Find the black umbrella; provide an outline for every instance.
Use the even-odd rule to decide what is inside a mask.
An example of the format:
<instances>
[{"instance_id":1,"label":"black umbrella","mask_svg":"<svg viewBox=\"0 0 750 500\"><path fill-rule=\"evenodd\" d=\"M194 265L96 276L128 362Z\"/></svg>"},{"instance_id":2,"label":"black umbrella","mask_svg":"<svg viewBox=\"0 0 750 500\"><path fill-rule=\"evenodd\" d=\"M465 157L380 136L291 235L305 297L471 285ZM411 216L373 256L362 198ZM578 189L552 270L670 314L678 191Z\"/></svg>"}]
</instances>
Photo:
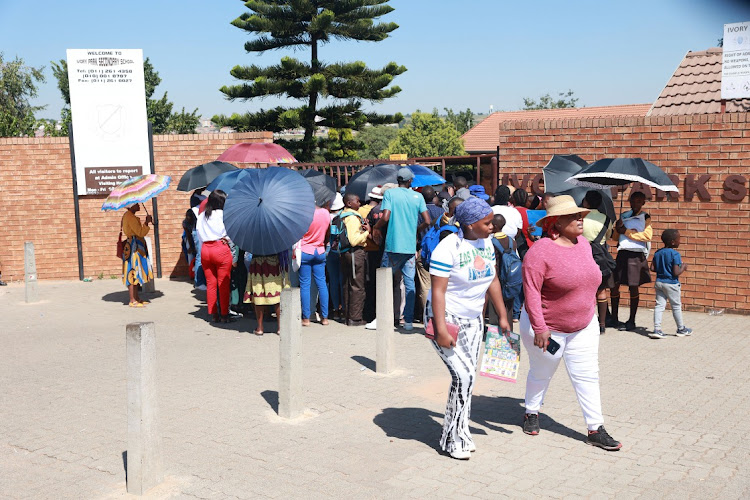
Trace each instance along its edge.
<instances>
[{"instance_id":1,"label":"black umbrella","mask_svg":"<svg viewBox=\"0 0 750 500\"><path fill-rule=\"evenodd\" d=\"M401 167L397 165L387 164L381 164L379 165L369 166L363 169L352 177L346 186L346 193L352 193L358 195L361 201L365 200L367 195L373 187L380 186L387 183L397 183L397 172Z\"/></svg>"},{"instance_id":2,"label":"black umbrella","mask_svg":"<svg viewBox=\"0 0 750 500\"><path fill-rule=\"evenodd\" d=\"M580 172L589 165L583 159L576 155L553 155L549 162L543 169L545 192L559 194L575 187L575 184L566 182L570 177Z\"/></svg>"},{"instance_id":3,"label":"black umbrella","mask_svg":"<svg viewBox=\"0 0 750 500\"><path fill-rule=\"evenodd\" d=\"M239 169L234 165L220 161L213 161L190 169L185 172L178 183L177 190L187 192L206 187L217 177L222 173Z\"/></svg>"},{"instance_id":4,"label":"black umbrella","mask_svg":"<svg viewBox=\"0 0 750 500\"><path fill-rule=\"evenodd\" d=\"M580 157L576 155L554 155L543 169L545 192L560 195L571 195L580 207L587 191L593 188L578 186L573 183L566 181L572 176L582 171L588 164ZM594 188L601 190L602 196L602 204L598 207L592 207L608 216L611 220L616 220L614 206L610 189L606 188Z\"/></svg>"},{"instance_id":5,"label":"black umbrella","mask_svg":"<svg viewBox=\"0 0 750 500\"><path fill-rule=\"evenodd\" d=\"M312 189L315 197L315 202L317 206L323 206L335 198L337 183L335 179L318 170L312 169L308 169L299 171L302 176L306 178Z\"/></svg>"},{"instance_id":6,"label":"black umbrella","mask_svg":"<svg viewBox=\"0 0 750 500\"><path fill-rule=\"evenodd\" d=\"M678 192L677 188L664 171L652 163L639 158L605 158L597 161L568 179L568 182L581 186L599 189L628 184L632 182L639 182L663 191L671 191Z\"/></svg>"}]
</instances>

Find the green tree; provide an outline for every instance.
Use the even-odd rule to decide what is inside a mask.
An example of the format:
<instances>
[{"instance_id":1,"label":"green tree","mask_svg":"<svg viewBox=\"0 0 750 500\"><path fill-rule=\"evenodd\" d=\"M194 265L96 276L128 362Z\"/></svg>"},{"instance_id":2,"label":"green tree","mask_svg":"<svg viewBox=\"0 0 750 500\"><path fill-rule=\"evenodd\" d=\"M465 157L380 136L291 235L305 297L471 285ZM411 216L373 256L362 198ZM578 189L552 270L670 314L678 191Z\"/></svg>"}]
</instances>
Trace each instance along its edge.
<instances>
[{"instance_id":1,"label":"green tree","mask_svg":"<svg viewBox=\"0 0 750 500\"><path fill-rule=\"evenodd\" d=\"M173 103L168 101L167 92L159 99L151 99L157 87L162 81L148 57L144 62L144 75L147 116L152 125L153 134L161 134L173 132L178 133L194 133L195 129L199 125L198 107L191 113L186 113L184 107L180 113L172 113ZM61 129L55 133L54 129L48 130L48 135L68 135L68 126L71 122L69 81L67 61L62 59L57 62L52 62L53 74L57 80L59 89L65 104L61 112Z\"/></svg>"},{"instance_id":2,"label":"green tree","mask_svg":"<svg viewBox=\"0 0 750 500\"><path fill-rule=\"evenodd\" d=\"M263 130L275 132L296 128L304 128L304 137L299 143L282 142L302 161L311 160L319 143L315 137L316 127L321 126L337 129L359 130L366 124L398 123L402 118L400 114L384 115L362 111L363 101L379 102L400 92L400 87L390 85L395 77L407 69L393 62L380 69L369 69L362 61L326 63L318 55L319 48L332 40L382 41L399 26L394 23L379 23L374 20L393 11L387 0L249 0L244 4L249 10L231 23L255 37L244 45L247 52L255 53L284 48L309 51L308 62L285 56L278 65L266 67L252 66L235 66L230 73L234 77L244 82L238 85L225 86L220 89L229 100L244 100L274 96L301 100L302 104L297 107L279 107L228 117L221 115L213 117L213 121L222 126L230 126L238 131Z\"/></svg>"},{"instance_id":3,"label":"green tree","mask_svg":"<svg viewBox=\"0 0 750 500\"><path fill-rule=\"evenodd\" d=\"M37 83L45 83L45 78L43 72L44 67L36 68L25 65L23 59L16 57L13 61L5 62L4 53L0 51L0 137L32 136L37 124L34 114L44 109L44 106L32 106L30 101L38 95Z\"/></svg>"},{"instance_id":4,"label":"green tree","mask_svg":"<svg viewBox=\"0 0 750 500\"><path fill-rule=\"evenodd\" d=\"M453 125L439 117L437 109L430 113L422 113L418 111L412 114L410 123L398 131L398 136L389 145L383 154L406 154L410 157L441 156L457 156L466 154L460 134Z\"/></svg>"},{"instance_id":5,"label":"green tree","mask_svg":"<svg viewBox=\"0 0 750 500\"><path fill-rule=\"evenodd\" d=\"M362 148L362 143L354 138L351 129L329 129L327 138L320 141L321 150L325 161L338 161L359 160L358 150Z\"/></svg>"},{"instance_id":6,"label":"green tree","mask_svg":"<svg viewBox=\"0 0 750 500\"><path fill-rule=\"evenodd\" d=\"M398 129L390 126L382 125L376 126L366 126L360 130L356 137L362 144L362 148L359 154L362 159L371 159L384 158L384 150L388 147L389 143L397 137L398 133Z\"/></svg>"},{"instance_id":7,"label":"green tree","mask_svg":"<svg viewBox=\"0 0 750 500\"><path fill-rule=\"evenodd\" d=\"M530 98L523 98L524 102L524 110L554 109L561 108L574 108L579 99L574 97L573 98L574 93L571 89L567 92L560 92L557 100L548 94L540 97L538 101Z\"/></svg>"},{"instance_id":8,"label":"green tree","mask_svg":"<svg viewBox=\"0 0 750 500\"><path fill-rule=\"evenodd\" d=\"M468 108L462 112L455 113L452 109L444 108L446 115L446 119L449 123L453 124L457 131L462 135L472 128L474 123L474 113Z\"/></svg>"}]
</instances>

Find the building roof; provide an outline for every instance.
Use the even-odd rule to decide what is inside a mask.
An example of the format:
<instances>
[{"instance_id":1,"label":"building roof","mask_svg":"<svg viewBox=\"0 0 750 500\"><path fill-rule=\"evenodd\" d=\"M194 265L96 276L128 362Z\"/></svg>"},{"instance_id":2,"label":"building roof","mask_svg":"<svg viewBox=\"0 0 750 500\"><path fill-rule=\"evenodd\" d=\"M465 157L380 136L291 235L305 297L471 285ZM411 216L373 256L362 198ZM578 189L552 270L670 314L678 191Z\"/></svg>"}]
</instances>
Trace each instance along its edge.
<instances>
[{"instance_id":1,"label":"building roof","mask_svg":"<svg viewBox=\"0 0 750 500\"><path fill-rule=\"evenodd\" d=\"M633 104L626 105L574 108L565 108L521 111L499 112L493 113L463 135L465 150L469 152L494 152L499 144L499 123L509 121L552 120L577 119L611 117L635 116L644 117L651 107L651 104Z\"/></svg>"},{"instance_id":2,"label":"building roof","mask_svg":"<svg viewBox=\"0 0 750 500\"><path fill-rule=\"evenodd\" d=\"M721 85L723 48L711 48L703 51L688 52L683 59L646 116L656 116L721 113ZM750 99L742 100L727 100L725 112L744 112L750 108Z\"/></svg>"}]
</instances>

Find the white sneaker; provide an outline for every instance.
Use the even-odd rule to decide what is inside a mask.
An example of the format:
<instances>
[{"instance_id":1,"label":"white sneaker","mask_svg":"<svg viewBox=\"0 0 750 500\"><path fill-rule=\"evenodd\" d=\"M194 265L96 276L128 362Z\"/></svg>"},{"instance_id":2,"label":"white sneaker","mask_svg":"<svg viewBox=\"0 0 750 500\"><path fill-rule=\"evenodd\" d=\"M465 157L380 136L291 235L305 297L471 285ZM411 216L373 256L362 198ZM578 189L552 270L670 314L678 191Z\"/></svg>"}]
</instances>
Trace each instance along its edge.
<instances>
[{"instance_id":1,"label":"white sneaker","mask_svg":"<svg viewBox=\"0 0 750 500\"><path fill-rule=\"evenodd\" d=\"M377 319L374 319L374 320L370 322L365 325L365 329L372 330L376 330L377 328Z\"/></svg>"},{"instance_id":2,"label":"white sneaker","mask_svg":"<svg viewBox=\"0 0 750 500\"><path fill-rule=\"evenodd\" d=\"M476 452L476 446L473 442L468 445L468 451L471 452Z\"/></svg>"},{"instance_id":3,"label":"white sneaker","mask_svg":"<svg viewBox=\"0 0 750 500\"><path fill-rule=\"evenodd\" d=\"M471 453L470 451L455 450L451 452L449 452L449 453L452 458L459 460L466 460L470 459Z\"/></svg>"},{"instance_id":4,"label":"white sneaker","mask_svg":"<svg viewBox=\"0 0 750 500\"><path fill-rule=\"evenodd\" d=\"M412 323L404 323L403 328L404 330L408 331L412 331L414 328Z\"/></svg>"}]
</instances>

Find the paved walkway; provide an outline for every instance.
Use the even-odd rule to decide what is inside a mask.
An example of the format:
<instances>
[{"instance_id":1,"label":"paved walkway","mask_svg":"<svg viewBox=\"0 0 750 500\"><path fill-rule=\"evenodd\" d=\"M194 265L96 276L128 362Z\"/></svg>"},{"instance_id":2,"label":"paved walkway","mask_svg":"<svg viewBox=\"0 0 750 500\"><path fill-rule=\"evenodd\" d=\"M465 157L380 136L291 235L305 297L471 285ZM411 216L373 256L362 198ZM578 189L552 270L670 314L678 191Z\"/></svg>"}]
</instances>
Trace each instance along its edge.
<instances>
[{"instance_id":1,"label":"paved walkway","mask_svg":"<svg viewBox=\"0 0 750 500\"><path fill-rule=\"evenodd\" d=\"M520 430L527 359L524 354L521 382L514 384L479 377L473 401L472 428L478 450L468 462L455 461L436 452L450 376L420 332L396 336L398 372L388 377L374 374L375 334L360 328L314 325L303 330L306 416L290 423L277 418L278 336L253 337L248 319L219 328L206 322L204 308L187 283L159 280L150 306L142 311L125 308L126 293L117 279L91 282L39 282L40 304L25 305L23 285L0 288L0 385L0 498L126 498L124 459L126 440L125 324L143 320L156 322L160 411L167 481L149 493L151 498L495 498L499 497L700 498L750 498L750 395L748 317L685 313L687 324L695 330L693 337L652 340L638 333L608 331L600 345L602 392L607 429L625 445L621 452L609 453L583 444L585 425L563 366L554 378L541 419L542 434L533 438ZM652 312L643 310L637 323L649 326ZM665 331L673 330L670 316L665 317Z\"/></svg>"}]
</instances>

